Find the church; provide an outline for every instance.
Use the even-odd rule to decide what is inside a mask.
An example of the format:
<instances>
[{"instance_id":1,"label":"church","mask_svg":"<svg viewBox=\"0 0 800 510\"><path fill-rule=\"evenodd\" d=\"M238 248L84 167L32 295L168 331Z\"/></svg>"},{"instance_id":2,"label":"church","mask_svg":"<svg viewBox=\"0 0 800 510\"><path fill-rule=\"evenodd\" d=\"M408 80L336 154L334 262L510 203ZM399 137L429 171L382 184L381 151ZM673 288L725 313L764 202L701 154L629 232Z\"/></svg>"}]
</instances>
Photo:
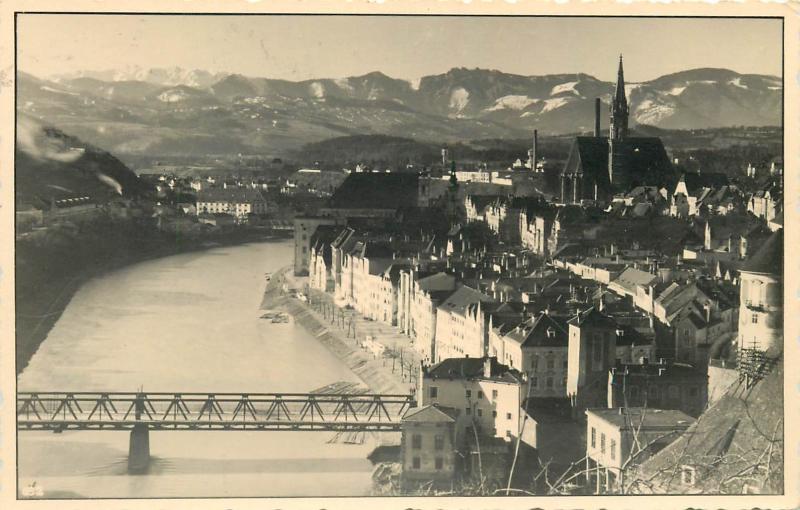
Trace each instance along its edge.
<instances>
[{"instance_id":1,"label":"church","mask_svg":"<svg viewBox=\"0 0 800 510\"><path fill-rule=\"evenodd\" d=\"M617 81L610 107L610 123L608 137L601 137L599 126L600 98L596 99L594 136L579 136L575 138L565 165L560 175L561 203L581 203L582 199L606 203L616 194L625 193L637 186L670 186L675 179L675 172L660 138L629 136L628 128L629 112L625 91L622 56L620 56Z\"/></svg>"}]
</instances>

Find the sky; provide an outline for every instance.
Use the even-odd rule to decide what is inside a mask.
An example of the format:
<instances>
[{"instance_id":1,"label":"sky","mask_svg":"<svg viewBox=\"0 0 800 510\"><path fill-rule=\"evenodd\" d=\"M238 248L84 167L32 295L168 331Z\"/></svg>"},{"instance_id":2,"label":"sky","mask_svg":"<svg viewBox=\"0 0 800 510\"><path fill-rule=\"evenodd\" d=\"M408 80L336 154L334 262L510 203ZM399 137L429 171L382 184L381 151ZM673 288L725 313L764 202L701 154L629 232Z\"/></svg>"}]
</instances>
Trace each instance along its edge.
<instances>
[{"instance_id":1,"label":"sky","mask_svg":"<svg viewBox=\"0 0 800 510\"><path fill-rule=\"evenodd\" d=\"M485 68L526 75L584 72L609 82L616 77L617 56L624 53L626 81L646 81L665 74L698 67L721 67L744 73L782 75L781 24L780 19L616 18L325 16L208 16L86 15L20 14L18 18L18 67L41 78L83 70L167 67L237 73L250 76L296 80L357 76L377 70L395 78L414 79L426 75L443 73L454 67Z\"/></svg>"}]
</instances>

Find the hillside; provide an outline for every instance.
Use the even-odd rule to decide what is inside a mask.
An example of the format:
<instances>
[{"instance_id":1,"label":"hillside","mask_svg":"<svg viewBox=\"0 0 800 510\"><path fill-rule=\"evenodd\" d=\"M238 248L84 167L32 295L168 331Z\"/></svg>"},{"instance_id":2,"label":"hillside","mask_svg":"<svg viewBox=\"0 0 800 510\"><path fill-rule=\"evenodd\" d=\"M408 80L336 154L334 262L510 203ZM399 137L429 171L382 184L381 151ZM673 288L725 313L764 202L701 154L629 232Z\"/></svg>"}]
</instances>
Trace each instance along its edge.
<instances>
[{"instance_id":1,"label":"hillside","mask_svg":"<svg viewBox=\"0 0 800 510\"><path fill-rule=\"evenodd\" d=\"M28 118L20 117L17 131L17 148L15 156L15 178L17 203L47 208L53 199L81 196L89 196L97 202L103 202L114 196L134 197L147 192L147 187L135 174L114 156L52 127L43 126Z\"/></svg>"},{"instance_id":2,"label":"hillside","mask_svg":"<svg viewBox=\"0 0 800 510\"><path fill-rule=\"evenodd\" d=\"M607 125L607 107L614 85L585 74L522 76L493 70L456 68L442 74L426 76L415 82L393 78L378 72L348 78L308 80L296 82L238 75L213 75L199 71L159 70L124 73L80 73L50 81L19 73L19 111L58 126L116 154L178 155L183 154L285 154L312 142L344 136L370 134L407 137L421 142L454 143L464 140L499 138L527 138L535 127L542 134L562 134L592 130L596 96L604 102L602 124ZM781 125L782 80L777 77L737 73L724 69L696 69L668 75L645 82L627 84L632 125L643 124L669 129L692 129L743 126Z\"/></svg>"}]
</instances>

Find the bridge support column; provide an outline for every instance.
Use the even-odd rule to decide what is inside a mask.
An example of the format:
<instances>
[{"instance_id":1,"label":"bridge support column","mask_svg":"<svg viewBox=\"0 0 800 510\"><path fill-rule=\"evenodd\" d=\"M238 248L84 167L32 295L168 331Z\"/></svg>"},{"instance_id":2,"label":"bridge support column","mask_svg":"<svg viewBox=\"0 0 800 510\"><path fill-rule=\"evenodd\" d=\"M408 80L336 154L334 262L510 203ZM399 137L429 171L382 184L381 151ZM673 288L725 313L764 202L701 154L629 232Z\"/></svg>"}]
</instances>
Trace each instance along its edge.
<instances>
[{"instance_id":1,"label":"bridge support column","mask_svg":"<svg viewBox=\"0 0 800 510\"><path fill-rule=\"evenodd\" d=\"M144 424L136 424L130 434L128 462L128 470L129 474L139 474L144 473L148 470L150 458L149 433L149 427Z\"/></svg>"}]
</instances>

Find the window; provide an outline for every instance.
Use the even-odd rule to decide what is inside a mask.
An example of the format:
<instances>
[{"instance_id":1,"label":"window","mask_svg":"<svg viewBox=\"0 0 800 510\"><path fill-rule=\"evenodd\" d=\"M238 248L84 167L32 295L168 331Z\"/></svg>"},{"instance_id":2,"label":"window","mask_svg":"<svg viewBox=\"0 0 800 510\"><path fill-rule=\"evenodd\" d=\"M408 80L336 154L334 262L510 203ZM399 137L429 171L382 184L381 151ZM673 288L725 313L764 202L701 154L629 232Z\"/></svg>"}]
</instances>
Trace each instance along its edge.
<instances>
[{"instance_id":1,"label":"window","mask_svg":"<svg viewBox=\"0 0 800 510\"><path fill-rule=\"evenodd\" d=\"M482 399L483 398L483 394L482 391L478 391L477 396L478 399Z\"/></svg>"},{"instance_id":2,"label":"window","mask_svg":"<svg viewBox=\"0 0 800 510\"><path fill-rule=\"evenodd\" d=\"M307 247L303 246L302 249L302 253L305 254L307 253Z\"/></svg>"},{"instance_id":3,"label":"window","mask_svg":"<svg viewBox=\"0 0 800 510\"><path fill-rule=\"evenodd\" d=\"M547 377L546 382L547 389L548 388L552 388L553 386L553 378L551 377Z\"/></svg>"},{"instance_id":4,"label":"window","mask_svg":"<svg viewBox=\"0 0 800 510\"><path fill-rule=\"evenodd\" d=\"M610 443L610 457L613 461L616 457L616 440L611 438Z\"/></svg>"},{"instance_id":5,"label":"window","mask_svg":"<svg viewBox=\"0 0 800 510\"><path fill-rule=\"evenodd\" d=\"M413 434L412 437L412 449L421 449L422 447L422 438L421 434Z\"/></svg>"},{"instance_id":6,"label":"window","mask_svg":"<svg viewBox=\"0 0 800 510\"><path fill-rule=\"evenodd\" d=\"M495 400L497 398L498 394L498 390L492 390L492 399Z\"/></svg>"},{"instance_id":7,"label":"window","mask_svg":"<svg viewBox=\"0 0 800 510\"><path fill-rule=\"evenodd\" d=\"M430 393L429 391L430 397L431 398L437 398L438 396L438 387L433 386L431 387L430 388Z\"/></svg>"},{"instance_id":8,"label":"window","mask_svg":"<svg viewBox=\"0 0 800 510\"><path fill-rule=\"evenodd\" d=\"M441 457L436 457L435 460L435 468L436 470L440 470L443 469L443 458Z\"/></svg>"},{"instance_id":9,"label":"window","mask_svg":"<svg viewBox=\"0 0 800 510\"><path fill-rule=\"evenodd\" d=\"M471 398L471 392L472 394L471 390L466 390L466 398L469 399Z\"/></svg>"},{"instance_id":10,"label":"window","mask_svg":"<svg viewBox=\"0 0 800 510\"><path fill-rule=\"evenodd\" d=\"M443 450L444 448L444 435L436 435L434 439L434 446L435 450Z\"/></svg>"},{"instance_id":11,"label":"window","mask_svg":"<svg viewBox=\"0 0 800 510\"><path fill-rule=\"evenodd\" d=\"M538 386L538 378L536 377L532 377L531 380L531 385L533 388L537 388Z\"/></svg>"},{"instance_id":12,"label":"window","mask_svg":"<svg viewBox=\"0 0 800 510\"><path fill-rule=\"evenodd\" d=\"M751 322L754 324L757 324L758 322L758 315L754 313L755 314L752 314Z\"/></svg>"},{"instance_id":13,"label":"window","mask_svg":"<svg viewBox=\"0 0 800 510\"><path fill-rule=\"evenodd\" d=\"M696 387L693 387L689 388L689 393L690 397L697 397L699 393L699 389Z\"/></svg>"},{"instance_id":14,"label":"window","mask_svg":"<svg viewBox=\"0 0 800 510\"><path fill-rule=\"evenodd\" d=\"M596 447L596 430L593 426L591 429L591 447L594 448Z\"/></svg>"},{"instance_id":15,"label":"window","mask_svg":"<svg viewBox=\"0 0 800 510\"><path fill-rule=\"evenodd\" d=\"M496 418L497 416L497 411L495 410L493 410L492 413L493 418Z\"/></svg>"},{"instance_id":16,"label":"window","mask_svg":"<svg viewBox=\"0 0 800 510\"><path fill-rule=\"evenodd\" d=\"M510 438L512 437L511 432L511 430L506 430L506 437Z\"/></svg>"},{"instance_id":17,"label":"window","mask_svg":"<svg viewBox=\"0 0 800 510\"><path fill-rule=\"evenodd\" d=\"M696 482L696 471L693 466L683 465L681 468L681 481L683 485L694 486Z\"/></svg>"},{"instance_id":18,"label":"window","mask_svg":"<svg viewBox=\"0 0 800 510\"><path fill-rule=\"evenodd\" d=\"M565 369L569 368L568 367L568 360L564 359L566 360L563 360L562 367Z\"/></svg>"},{"instance_id":19,"label":"window","mask_svg":"<svg viewBox=\"0 0 800 510\"><path fill-rule=\"evenodd\" d=\"M506 413L507 419L507 420L511 420L512 418L512 413L508 412L510 413Z\"/></svg>"},{"instance_id":20,"label":"window","mask_svg":"<svg viewBox=\"0 0 800 510\"><path fill-rule=\"evenodd\" d=\"M412 462L412 468L415 469L420 469L421 461L420 462L420 457L413 457Z\"/></svg>"},{"instance_id":21,"label":"window","mask_svg":"<svg viewBox=\"0 0 800 510\"><path fill-rule=\"evenodd\" d=\"M600 448L601 454L605 454L606 448L605 449L606 443L606 438L605 433L601 433L600 440Z\"/></svg>"},{"instance_id":22,"label":"window","mask_svg":"<svg viewBox=\"0 0 800 510\"><path fill-rule=\"evenodd\" d=\"M677 385L670 385L668 389L670 399L675 399L679 397L680 394L679 389Z\"/></svg>"},{"instance_id":23,"label":"window","mask_svg":"<svg viewBox=\"0 0 800 510\"><path fill-rule=\"evenodd\" d=\"M465 415L470 416L472 411L473 410L469 407L468 406L465 410Z\"/></svg>"},{"instance_id":24,"label":"window","mask_svg":"<svg viewBox=\"0 0 800 510\"><path fill-rule=\"evenodd\" d=\"M555 361L553 358L549 358L547 361L547 369L549 370L553 370L555 365Z\"/></svg>"},{"instance_id":25,"label":"window","mask_svg":"<svg viewBox=\"0 0 800 510\"><path fill-rule=\"evenodd\" d=\"M530 362L531 368L532 370L536 370L538 367L538 356L533 356L531 359L531 364Z\"/></svg>"},{"instance_id":26,"label":"window","mask_svg":"<svg viewBox=\"0 0 800 510\"><path fill-rule=\"evenodd\" d=\"M477 415L478 417L482 417L482 409L477 409Z\"/></svg>"}]
</instances>

